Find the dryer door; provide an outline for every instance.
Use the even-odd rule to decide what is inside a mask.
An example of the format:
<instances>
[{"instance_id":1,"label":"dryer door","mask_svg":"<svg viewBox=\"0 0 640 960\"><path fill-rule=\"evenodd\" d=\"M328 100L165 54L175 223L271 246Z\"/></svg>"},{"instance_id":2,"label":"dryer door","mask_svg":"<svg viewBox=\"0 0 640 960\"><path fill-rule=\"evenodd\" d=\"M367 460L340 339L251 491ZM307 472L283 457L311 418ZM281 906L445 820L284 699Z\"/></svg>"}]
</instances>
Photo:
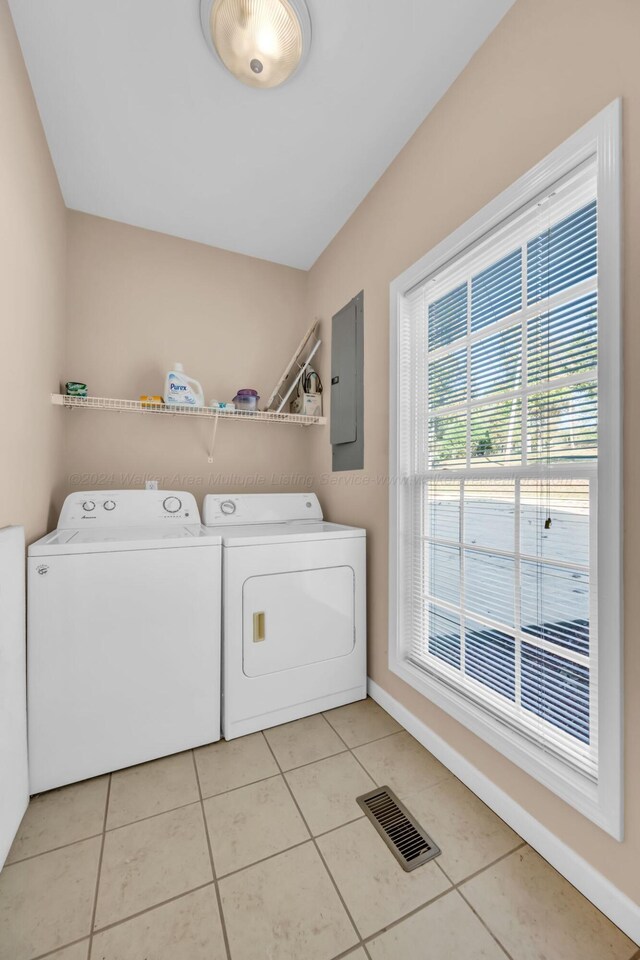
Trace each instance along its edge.
<instances>
[{"instance_id":1,"label":"dryer door","mask_svg":"<svg viewBox=\"0 0 640 960\"><path fill-rule=\"evenodd\" d=\"M243 673L249 677L257 677L346 656L353 651L355 643L355 579L352 567L346 565L253 576L245 581L243 587Z\"/></svg>"}]
</instances>

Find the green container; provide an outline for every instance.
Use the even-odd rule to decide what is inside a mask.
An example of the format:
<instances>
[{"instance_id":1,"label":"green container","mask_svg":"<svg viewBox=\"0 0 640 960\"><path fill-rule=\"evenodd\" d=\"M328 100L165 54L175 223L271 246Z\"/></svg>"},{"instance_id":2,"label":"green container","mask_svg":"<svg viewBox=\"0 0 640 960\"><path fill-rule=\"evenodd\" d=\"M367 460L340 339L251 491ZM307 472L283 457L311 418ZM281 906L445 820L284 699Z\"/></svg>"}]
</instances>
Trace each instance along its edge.
<instances>
[{"instance_id":1,"label":"green container","mask_svg":"<svg viewBox=\"0 0 640 960\"><path fill-rule=\"evenodd\" d=\"M78 397L88 397L87 385L84 383L70 381L65 384L66 395Z\"/></svg>"}]
</instances>

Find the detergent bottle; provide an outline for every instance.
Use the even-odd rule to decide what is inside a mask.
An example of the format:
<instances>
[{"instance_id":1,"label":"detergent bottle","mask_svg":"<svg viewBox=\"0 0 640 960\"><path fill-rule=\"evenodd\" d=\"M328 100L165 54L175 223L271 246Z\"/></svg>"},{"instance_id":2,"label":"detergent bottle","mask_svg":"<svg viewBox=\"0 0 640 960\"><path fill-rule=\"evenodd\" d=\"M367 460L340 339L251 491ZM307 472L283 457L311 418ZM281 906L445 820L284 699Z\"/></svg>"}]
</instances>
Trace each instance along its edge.
<instances>
[{"instance_id":1,"label":"detergent bottle","mask_svg":"<svg viewBox=\"0 0 640 960\"><path fill-rule=\"evenodd\" d=\"M176 362L167 374L165 382L164 401L166 405L185 405L199 407L204 407L204 395L201 384L197 381L187 376L181 363Z\"/></svg>"}]
</instances>

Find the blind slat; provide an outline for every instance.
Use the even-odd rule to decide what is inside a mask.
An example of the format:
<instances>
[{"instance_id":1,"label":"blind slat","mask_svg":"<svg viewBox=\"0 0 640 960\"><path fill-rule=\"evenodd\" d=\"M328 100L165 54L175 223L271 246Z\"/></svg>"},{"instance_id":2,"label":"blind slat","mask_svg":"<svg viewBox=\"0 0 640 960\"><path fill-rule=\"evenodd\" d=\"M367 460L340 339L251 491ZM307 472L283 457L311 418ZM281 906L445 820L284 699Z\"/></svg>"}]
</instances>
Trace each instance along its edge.
<instances>
[{"instance_id":1,"label":"blind slat","mask_svg":"<svg viewBox=\"0 0 640 960\"><path fill-rule=\"evenodd\" d=\"M430 351L451 343L467 333L467 285L463 284L430 305L428 309L428 347Z\"/></svg>"},{"instance_id":2,"label":"blind slat","mask_svg":"<svg viewBox=\"0 0 640 960\"><path fill-rule=\"evenodd\" d=\"M597 295L594 293L529 321L527 330L528 368L528 382L533 383L589 371L595 368L597 361Z\"/></svg>"},{"instance_id":3,"label":"blind slat","mask_svg":"<svg viewBox=\"0 0 640 960\"><path fill-rule=\"evenodd\" d=\"M596 725L597 663L596 606L591 590L595 546L591 541L597 484L581 466L598 458L597 210L593 175L590 198L583 170L576 182L575 205L571 210L571 182L541 210L522 213L522 233L509 226L509 246L495 234L496 257L492 262L485 243L476 266L470 253L466 275L459 265L444 272L456 280L447 288L437 275L415 293L405 360L412 377L404 417L408 426L417 486L406 544L411 556L409 587L413 619L406 655L413 664L429 670L533 741L595 777L597 773ZM446 480L446 470L465 468L463 478ZM552 467L562 464L562 479L552 477Z\"/></svg>"},{"instance_id":4,"label":"blind slat","mask_svg":"<svg viewBox=\"0 0 640 960\"><path fill-rule=\"evenodd\" d=\"M527 242L527 301L532 303L558 292L596 274L597 268L597 225L596 200L587 205Z\"/></svg>"},{"instance_id":5,"label":"blind slat","mask_svg":"<svg viewBox=\"0 0 640 960\"><path fill-rule=\"evenodd\" d=\"M475 331L513 313L521 307L522 301L522 250L518 249L472 278L471 285L471 329Z\"/></svg>"}]
</instances>

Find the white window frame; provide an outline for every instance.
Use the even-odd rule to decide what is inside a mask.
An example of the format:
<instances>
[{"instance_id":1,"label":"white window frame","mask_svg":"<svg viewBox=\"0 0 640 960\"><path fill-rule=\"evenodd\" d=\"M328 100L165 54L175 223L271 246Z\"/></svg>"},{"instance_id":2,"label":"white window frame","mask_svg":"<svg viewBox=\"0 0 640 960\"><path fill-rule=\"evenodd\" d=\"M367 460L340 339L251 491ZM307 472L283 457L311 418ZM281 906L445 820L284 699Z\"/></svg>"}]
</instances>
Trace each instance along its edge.
<instances>
[{"instance_id":1,"label":"white window frame","mask_svg":"<svg viewBox=\"0 0 640 960\"><path fill-rule=\"evenodd\" d=\"M623 840L623 713L622 500L621 203L621 100L614 101L548 156L390 284L390 410L389 669L617 840ZM405 536L402 520L410 485L403 483L399 441L400 365L398 333L410 291L461 254L553 184L593 156L597 165L598 229L598 409L599 413L597 554L598 652L598 778L595 782L515 731L436 677L409 663L404 654L410 614L405 608L402 551Z\"/></svg>"}]
</instances>

